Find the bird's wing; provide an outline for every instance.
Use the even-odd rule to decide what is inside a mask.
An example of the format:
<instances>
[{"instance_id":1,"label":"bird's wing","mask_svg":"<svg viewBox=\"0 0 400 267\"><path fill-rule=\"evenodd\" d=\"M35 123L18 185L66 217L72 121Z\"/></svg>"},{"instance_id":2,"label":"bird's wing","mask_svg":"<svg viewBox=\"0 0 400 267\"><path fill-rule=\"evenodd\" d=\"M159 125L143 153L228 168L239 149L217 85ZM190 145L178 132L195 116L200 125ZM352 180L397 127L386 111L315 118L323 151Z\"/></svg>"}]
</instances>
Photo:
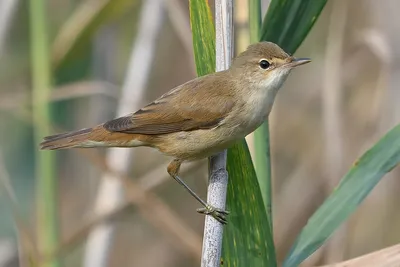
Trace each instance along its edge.
<instances>
[{"instance_id":1,"label":"bird's wing","mask_svg":"<svg viewBox=\"0 0 400 267\"><path fill-rule=\"evenodd\" d=\"M235 102L230 90L225 81L224 86L225 90L221 90L221 79L216 75L198 78L176 88L143 108L132 114L106 122L103 127L109 131L136 134L143 134L152 135L165 134L183 131L190 131L200 129L209 129L215 127L227 116L234 106Z\"/></svg>"}]
</instances>

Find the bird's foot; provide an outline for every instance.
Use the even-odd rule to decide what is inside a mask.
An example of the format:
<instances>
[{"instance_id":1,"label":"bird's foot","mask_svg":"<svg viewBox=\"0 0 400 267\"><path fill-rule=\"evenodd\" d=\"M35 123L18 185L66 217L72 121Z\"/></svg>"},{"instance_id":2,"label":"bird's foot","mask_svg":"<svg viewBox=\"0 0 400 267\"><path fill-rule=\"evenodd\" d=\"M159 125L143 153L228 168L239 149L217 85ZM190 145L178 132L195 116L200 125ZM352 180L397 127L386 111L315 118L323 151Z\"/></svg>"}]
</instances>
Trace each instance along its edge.
<instances>
[{"instance_id":1,"label":"bird's foot","mask_svg":"<svg viewBox=\"0 0 400 267\"><path fill-rule=\"evenodd\" d=\"M226 214L227 216L229 213L230 212L220 209L219 209L207 204L204 208L201 208L197 209L197 212L203 214L212 216L215 219L222 224L227 224Z\"/></svg>"}]
</instances>

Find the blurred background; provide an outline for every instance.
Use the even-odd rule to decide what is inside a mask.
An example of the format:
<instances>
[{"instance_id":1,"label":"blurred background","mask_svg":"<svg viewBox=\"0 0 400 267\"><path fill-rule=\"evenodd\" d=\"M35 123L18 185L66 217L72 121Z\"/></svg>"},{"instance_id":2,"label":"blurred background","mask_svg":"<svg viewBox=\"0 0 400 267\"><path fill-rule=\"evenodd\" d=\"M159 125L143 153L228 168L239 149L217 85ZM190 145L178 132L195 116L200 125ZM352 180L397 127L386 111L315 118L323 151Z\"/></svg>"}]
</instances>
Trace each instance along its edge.
<instances>
[{"instance_id":1,"label":"blurred background","mask_svg":"<svg viewBox=\"0 0 400 267\"><path fill-rule=\"evenodd\" d=\"M271 114L271 137L274 193L273 202L275 241L280 261L308 219L359 156L386 132L400 121L400 23L397 12L400 8L400 1L336 0L328 2L320 17L296 55L313 59L312 63L293 72L281 90ZM88 127L136 110L172 88L196 76L193 57L187 0L48 0L45 14L51 71L52 92L50 96L52 133ZM52 153L54 173L57 182L56 203L65 266L199 266L204 217L194 212L199 204L166 174L166 167L169 159L150 149L106 149L57 151ZM32 49L28 1L0 0L0 267L19 267L17 248L35 247L37 222L35 201L40 201L42 195L35 196L38 140L34 135L35 127L32 116ZM399 171L394 171L386 177L340 230L303 265L316 266L348 259L398 243L400 239L398 203L400 195ZM243 51L249 43L247 0L235 0L235 39L237 52ZM206 197L207 164L207 160L184 165L181 176L201 196ZM102 227L89 232L97 222L103 222ZM122 185L109 177L122 179ZM267 9L268 1L263 1L263 9ZM247 136L251 149L252 137ZM107 265L96 265L103 260Z\"/></svg>"}]
</instances>

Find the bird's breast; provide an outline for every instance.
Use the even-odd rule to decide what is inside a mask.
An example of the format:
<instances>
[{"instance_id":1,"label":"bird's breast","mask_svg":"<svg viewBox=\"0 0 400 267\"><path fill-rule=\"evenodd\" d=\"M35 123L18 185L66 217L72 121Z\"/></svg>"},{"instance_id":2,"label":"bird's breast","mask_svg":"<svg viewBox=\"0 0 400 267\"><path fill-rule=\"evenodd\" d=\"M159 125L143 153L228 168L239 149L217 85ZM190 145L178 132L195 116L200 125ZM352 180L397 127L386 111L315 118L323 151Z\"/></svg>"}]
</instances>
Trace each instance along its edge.
<instances>
[{"instance_id":1,"label":"bird's breast","mask_svg":"<svg viewBox=\"0 0 400 267\"><path fill-rule=\"evenodd\" d=\"M274 89L263 89L257 90L248 96L241 108L236 115L238 120L237 119L238 128L242 130L246 135L250 133L260 126L267 118L272 108L274 101L278 88Z\"/></svg>"}]
</instances>

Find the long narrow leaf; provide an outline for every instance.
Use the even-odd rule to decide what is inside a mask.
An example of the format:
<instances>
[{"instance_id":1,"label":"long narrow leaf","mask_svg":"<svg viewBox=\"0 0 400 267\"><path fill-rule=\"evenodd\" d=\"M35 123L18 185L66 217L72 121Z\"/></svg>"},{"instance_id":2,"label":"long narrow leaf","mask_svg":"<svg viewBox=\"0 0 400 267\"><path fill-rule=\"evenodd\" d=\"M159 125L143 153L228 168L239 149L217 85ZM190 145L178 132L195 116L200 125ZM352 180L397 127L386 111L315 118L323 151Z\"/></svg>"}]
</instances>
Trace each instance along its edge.
<instances>
[{"instance_id":1,"label":"long narrow leaf","mask_svg":"<svg viewBox=\"0 0 400 267\"><path fill-rule=\"evenodd\" d=\"M225 229L223 247L223 266L266 266L271 267L276 266L276 257L273 238L261 194L256 176L246 142L242 141L232 148L228 150L228 171L229 175L227 208L230 212L229 218L229 222Z\"/></svg>"},{"instance_id":2,"label":"long narrow leaf","mask_svg":"<svg viewBox=\"0 0 400 267\"><path fill-rule=\"evenodd\" d=\"M271 232L272 230L272 184L271 165L269 131L269 127L268 122L266 122L254 132L254 136L255 166L257 177L265 207L270 224ZM261 15L261 4L260 0L249 0L249 14L250 36L250 42L253 43L260 41Z\"/></svg>"},{"instance_id":3,"label":"long narrow leaf","mask_svg":"<svg viewBox=\"0 0 400 267\"><path fill-rule=\"evenodd\" d=\"M294 53L303 41L314 24L327 1L328 0L294 0L288 1L276 0L272 0L262 26L261 33L261 40L265 40L274 42L280 45L286 52Z\"/></svg>"},{"instance_id":4,"label":"long narrow leaf","mask_svg":"<svg viewBox=\"0 0 400 267\"><path fill-rule=\"evenodd\" d=\"M261 18L261 0L249 0L249 19L250 37L250 41L251 43L258 42L260 38Z\"/></svg>"},{"instance_id":5,"label":"long narrow leaf","mask_svg":"<svg viewBox=\"0 0 400 267\"><path fill-rule=\"evenodd\" d=\"M345 176L339 185L319 209L315 212L301 232L284 263L283 267L291 267L297 266L305 259L318 249L325 241L349 216L353 212L387 172L390 172L400 161L400 124L388 133L375 145L362 156Z\"/></svg>"},{"instance_id":6,"label":"long narrow leaf","mask_svg":"<svg viewBox=\"0 0 400 267\"><path fill-rule=\"evenodd\" d=\"M211 73L215 71L216 62L215 51L215 31L213 23L210 9L208 5L207 1L201 0L190 0L190 19L193 38L194 58L195 56L196 69L198 76L202 76Z\"/></svg>"}]
</instances>

